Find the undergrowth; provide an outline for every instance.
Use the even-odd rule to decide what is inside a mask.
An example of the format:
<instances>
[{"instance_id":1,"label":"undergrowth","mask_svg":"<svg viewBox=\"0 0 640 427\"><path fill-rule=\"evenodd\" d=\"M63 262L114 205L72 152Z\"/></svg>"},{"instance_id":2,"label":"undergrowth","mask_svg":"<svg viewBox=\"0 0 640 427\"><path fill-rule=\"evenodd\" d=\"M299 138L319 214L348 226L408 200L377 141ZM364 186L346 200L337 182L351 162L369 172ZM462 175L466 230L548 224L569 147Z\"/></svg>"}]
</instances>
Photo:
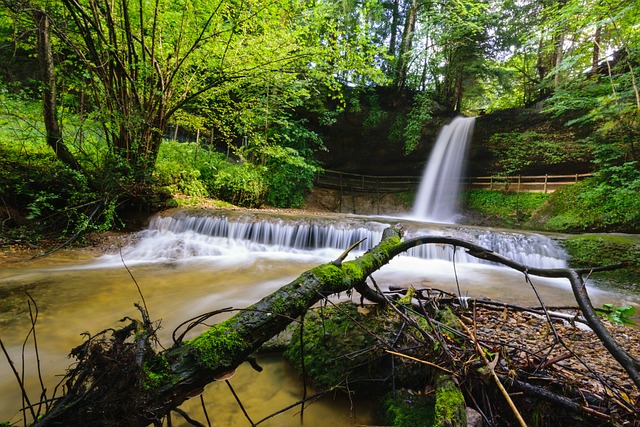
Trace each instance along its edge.
<instances>
[{"instance_id":1,"label":"undergrowth","mask_svg":"<svg viewBox=\"0 0 640 427\"><path fill-rule=\"evenodd\" d=\"M524 225L531 217L534 212L544 203L548 200L550 194L538 193L524 193L483 190L479 189L466 191L463 196L464 204L467 210L483 217L483 221L507 227L519 227Z\"/></svg>"}]
</instances>

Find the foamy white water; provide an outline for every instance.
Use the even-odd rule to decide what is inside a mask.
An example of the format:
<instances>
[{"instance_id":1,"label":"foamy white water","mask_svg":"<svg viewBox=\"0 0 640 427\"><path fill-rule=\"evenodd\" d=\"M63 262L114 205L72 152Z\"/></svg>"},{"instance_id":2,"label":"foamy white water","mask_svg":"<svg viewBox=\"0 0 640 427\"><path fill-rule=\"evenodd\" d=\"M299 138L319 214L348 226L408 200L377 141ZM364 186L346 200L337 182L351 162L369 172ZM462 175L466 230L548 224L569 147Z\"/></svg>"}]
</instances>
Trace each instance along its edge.
<instances>
[{"instance_id":1,"label":"foamy white water","mask_svg":"<svg viewBox=\"0 0 640 427\"><path fill-rule=\"evenodd\" d=\"M362 218L351 217L341 222L334 219L312 218L294 218L270 216L261 218L237 216L231 217L221 213L213 213L209 216L177 212L175 216L158 216L153 219L136 244L122 249L120 254L106 256L101 259L102 264L120 265L123 259L128 263L168 262L213 257L220 259L227 257L238 259L255 256L270 257L334 258L355 243L362 241L354 250L352 256L360 254L378 244L382 238L383 231L389 224ZM566 253L552 238L533 233L492 232L487 230L456 227L422 227L412 224L405 234L407 238L429 235L457 237L479 245L520 263L539 268L560 268L566 265ZM454 253L453 246L430 244L411 249L405 256L469 263L486 263L459 249Z\"/></svg>"}]
</instances>

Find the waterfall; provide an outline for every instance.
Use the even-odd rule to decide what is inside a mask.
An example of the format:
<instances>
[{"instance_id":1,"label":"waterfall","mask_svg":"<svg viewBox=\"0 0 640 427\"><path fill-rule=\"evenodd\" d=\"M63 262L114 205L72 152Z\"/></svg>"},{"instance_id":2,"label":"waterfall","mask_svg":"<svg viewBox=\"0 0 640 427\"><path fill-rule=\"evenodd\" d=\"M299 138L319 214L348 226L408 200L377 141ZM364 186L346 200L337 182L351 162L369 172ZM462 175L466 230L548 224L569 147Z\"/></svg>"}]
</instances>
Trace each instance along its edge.
<instances>
[{"instance_id":1,"label":"waterfall","mask_svg":"<svg viewBox=\"0 0 640 427\"><path fill-rule=\"evenodd\" d=\"M331 218L260 216L228 216L222 213L211 212L212 216L181 212L171 216L155 216L147 229L143 231L135 244L121 250L125 259L136 262L176 261L199 257L232 256L250 253L323 253L323 257L335 257L356 242L362 241L354 251L353 255L364 252L380 242L383 231L389 224L364 218L344 217L339 219ZM564 267L566 255L560 246L550 238L536 234L497 232L457 227L428 228L407 224L405 234L406 238L428 235L450 236L470 241L530 267L550 268ZM450 245L425 245L409 250L406 255L426 259L435 259L468 263L487 263L469 255L461 248L455 251ZM113 257L116 263L121 260L118 255Z\"/></svg>"},{"instance_id":2,"label":"waterfall","mask_svg":"<svg viewBox=\"0 0 640 427\"><path fill-rule=\"evenodd\" d=\"M449 124L443 127L437 139L424 172L413 209L413 216L418 219L439 222L452 222L455 215L458 202L460 182L462 176L468 144L472 135L475 118L457 117Z\"/></svg>"}]
</instances>

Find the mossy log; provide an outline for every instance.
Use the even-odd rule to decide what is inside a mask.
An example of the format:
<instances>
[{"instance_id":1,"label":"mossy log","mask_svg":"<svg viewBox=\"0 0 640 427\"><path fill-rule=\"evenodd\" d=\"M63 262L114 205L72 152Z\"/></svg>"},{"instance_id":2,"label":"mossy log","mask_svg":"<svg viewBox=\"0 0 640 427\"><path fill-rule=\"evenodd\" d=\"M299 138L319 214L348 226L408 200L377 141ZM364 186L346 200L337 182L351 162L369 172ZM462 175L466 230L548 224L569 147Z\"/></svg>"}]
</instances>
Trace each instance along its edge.
<instances>
[{"instance_id":1,"label":"mossy log","mask_svg":"<svg viewBox=\"0 0 640 427\"><path fill-rule=\"evenodd\" d=\"M565 277L570 279L580 306L590 324L597 332L599 322L594 313L589 313L590 304L579 272L567 269L552 270L532 269L518 264L474 244L457 239L433 236L403 241L400 227L392 227L384 231L382 242L353 261L344 261L346 253L336 260L309 270L288 284L227 320L213 326L189 342L179 340L171 347L159 353L153 352L149 344L154 334L149 321L131 323L129 327L113 332L111 340L93 340L73 351L80 363L68 374L63 395L48 412L34 424L40 426L58 425L131 426L160 425L162 419L186 400L202 391L205 386L233 370L245 361L265 342L282 331L293 321L322 299L330 295L356 289L368 298L377 299L376 292L366 285L366 279L397 255L414 246L422 244L447 244L466 248L474 256L502 263L523 272L550 277ZM635 381L640 384L637 364L623 352L618 357ZM606 337L606 329L600 325L601 333Z\"/></svg>"}]
</instances>

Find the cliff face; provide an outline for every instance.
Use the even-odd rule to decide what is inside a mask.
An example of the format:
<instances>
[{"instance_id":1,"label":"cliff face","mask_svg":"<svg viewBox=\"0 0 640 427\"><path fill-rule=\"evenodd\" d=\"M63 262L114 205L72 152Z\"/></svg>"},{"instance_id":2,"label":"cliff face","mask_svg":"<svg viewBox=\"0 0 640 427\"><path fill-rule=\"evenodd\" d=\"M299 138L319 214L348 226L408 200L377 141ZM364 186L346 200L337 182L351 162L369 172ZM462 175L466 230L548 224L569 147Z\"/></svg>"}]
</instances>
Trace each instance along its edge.
<instances>
[{"instance_id":1,"label":"cliff face","mask_svg":"<svg viewBox=\"0 0 640 427\"><path fill-rule=\"evenodd\" d=\"M397 133L396 129L410 109L410 105L396 105L393 109L374 111L363 109L358 112L344 112L330 128L323 129L322 134L328 151L320 153L319 157L326 169L369 175L396 176L401 175L420 176L442 126L450 121L453 117L444 115L435 117L423 127L420 142L414 151L406 154L402 139L395 136ZM503 148L498 144L489 142L494 134L534 132L544 136L545 140L552 141L559 144L563 150L580 150L578 140L582 135L576 135L574 130L564 125L567 119L555 119L535 110L510 109L477 117L472 140L467 168L469 175L476 176L492 175L501 172L495 153ZM588 156L573 156L573 160L554 164L544 163L528 165L521 170L520 174L568 174L589 172L591 167ZM372 126L372 114L376 114L376 124ZM508 146L509 142L502 142Z\"/></svg>"}]
</instances>

